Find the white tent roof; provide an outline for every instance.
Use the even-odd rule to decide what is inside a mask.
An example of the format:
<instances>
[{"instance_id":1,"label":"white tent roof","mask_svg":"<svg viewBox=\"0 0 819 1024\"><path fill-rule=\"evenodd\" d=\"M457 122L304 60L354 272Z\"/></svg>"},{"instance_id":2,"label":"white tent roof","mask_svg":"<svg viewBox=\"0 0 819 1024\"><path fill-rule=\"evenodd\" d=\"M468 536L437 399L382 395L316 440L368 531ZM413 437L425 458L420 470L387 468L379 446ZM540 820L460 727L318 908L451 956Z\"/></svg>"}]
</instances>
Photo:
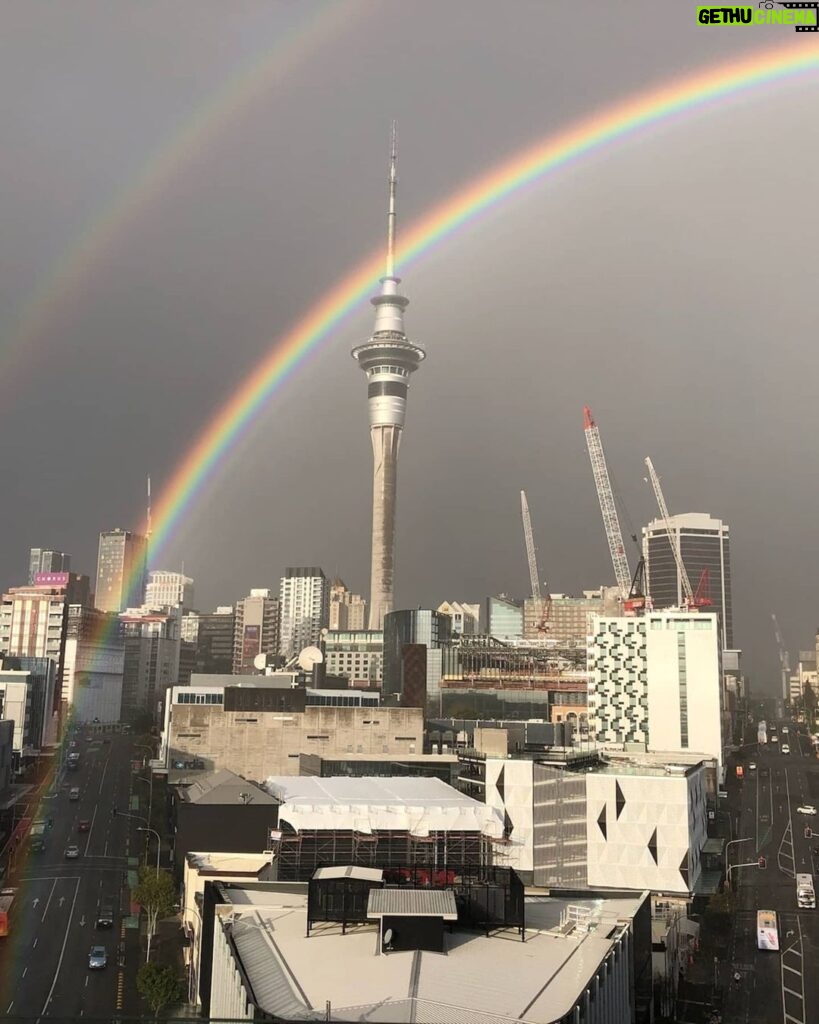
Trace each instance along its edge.
<instances>
[{"instance_id":1,"label":"white tent roof","mask_svg":"<svg viewBox=\"0 0 819 1024\"><path fill-rule=\"evenodd\" d=\"M279 821L288 823L297 831L304 829L349 829L365 833L376 831L407 831L418 836L445 831L480 831L494 838L503 836L503 820L499 811L462 794L440 779L408 777L331 777L272 776L265 781L264 788L283 803L279 810Z\"/></svg>"}]
</instances>

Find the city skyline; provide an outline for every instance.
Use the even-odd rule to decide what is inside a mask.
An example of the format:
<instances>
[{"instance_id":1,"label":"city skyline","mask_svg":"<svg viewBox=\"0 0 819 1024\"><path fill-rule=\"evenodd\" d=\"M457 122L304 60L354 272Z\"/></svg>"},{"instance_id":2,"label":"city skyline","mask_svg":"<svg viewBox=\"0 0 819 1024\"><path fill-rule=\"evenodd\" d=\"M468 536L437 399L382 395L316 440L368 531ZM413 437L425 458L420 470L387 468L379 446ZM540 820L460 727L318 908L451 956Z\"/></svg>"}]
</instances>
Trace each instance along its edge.
<instances>
[{"instance_id":1,"label":"city skyline","mask_svg":"<svg viewBox=\"0 0 819 1024\"><path fill-rule=\"evenodd\" d=\"M642 482L642 458L656 455L673 509L706 512L732 523L736 641L754 684L775 687L778 663L769 613L775 610L792 653L813 635L816 593L802 553L810 546L813 402L800 389L814 378L813 313L802 304L771 303L770 251L777 252L794 296L810 286L801 241L811 230L784 216L775 194L799 194L814 145L803 129L816 85L806 77L767 87L642 133L561 172L429 252L406 273L414 336L434 344L434 363L414 391L411 433L404 446L396 557L396 607L435 605L452 593L475 601L502 590L525 596L526 568L514 505L521 486L531 495L539 553L554 590L576 593L611 578L580 430L580 408L588 402L602 423L610 466L636 525L655 517L650 493ZM629 21L590 6L533 14L526 40L488 4L435 11L437 36L401 21L407 52L397 56L385 42L399 30L393 15L373 20L367 40L346 29L314 45L321 59L291 64L280 90L265 91L198 153L184 194L170 185L156 190L117 234L97 275L80 276L68 302L27 352L10 353L5 422L27 421L30 436L7 454L7 473L26 487L27 507L13 510L0 560L4 586L19 585L22 552L46 540L90 572L92 535L110 523L141 530L144 474L150 467L159 493L190 439L264 351L350 266L381 245L383 220L372 199L383 186L384 138L394 117L402 132L402 216L408 223L483 170L610 103L772 45L811 45L788 29L725 34L638 2ZM197 603L211 608L255 585L273 584L286 564L338 565L354 590L368 595L370 452L363 438L360 377L346 354L371 326L371 310L362 302L315 361L296 373L188 514L160 562L186 565L202 586ZM22 300L105 197L119 195L161 140L172 137L200 103L287 27L276 12L257 14L258 40L234 38L211 66L196 49L152 54L159 67L181 60L197 88L158 86L145 94L131 87L143 67L125 63L110 80L109 97L138 97L124 130L101 95L85 110L82 61L96 82L106 57L124 49L125 24L100 5L99 45L68 47L47 73L52 88L30 95L21 84L44 39L30 5L10 10L17 46L0 73L9 94L25 95L25 123L41 125L28 140L12 118L7 127L13 165L3 194L14 263L2 283L5 335L14 337ZM495 90L468 57L476 45L491 45L502 89ZM343 102L331 87L314 92L307 66L327 88L351 65L363 69ZM42 397L33 368L43 359L71 386ZM136 17L127 34L136 55L156 45L148 22ZM312 402L333 425L330 444L307 427L304 412ZM113 141L88 168L87 130ZM57 159L36 160L44 181L27 189L29 159L54 148ZM275 501L278 536L255 568ZM797 436L786 425L796 403L809 421ZM773 518L780 524L777 549L758 543ZM233 191L229 217L215 197L225 181ZM224 21L215 13L204 36L223 38ZM619 58L633 44L641 47L638 68ZM54 493L72 495L70 518L54 503ZM174 294L168 292L164 250L174 265ZM588 16L601 28L592 38L577 27ZM804 369L797 378L781 369L791 357ZM327 501L303 497L326 481ZM758 196L758 180L778 182L769 195ZM84 115L64 117L56 96ZM253 157L236 164L236 144ZM67 39L76 31L56 13Z\"/></svg>"}]
</instances>

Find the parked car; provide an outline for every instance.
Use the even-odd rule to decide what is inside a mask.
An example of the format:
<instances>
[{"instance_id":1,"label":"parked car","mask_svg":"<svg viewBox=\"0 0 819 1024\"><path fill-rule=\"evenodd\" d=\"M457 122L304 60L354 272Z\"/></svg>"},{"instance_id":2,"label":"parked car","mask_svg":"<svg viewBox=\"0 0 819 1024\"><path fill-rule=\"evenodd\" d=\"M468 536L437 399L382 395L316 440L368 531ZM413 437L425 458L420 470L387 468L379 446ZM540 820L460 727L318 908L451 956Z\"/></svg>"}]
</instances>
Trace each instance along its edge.
<instances>
[{"instance_id":1,"label":"parked car","mask_svg":"<svg viewBox=\"0 0 819 1024\"><path fill-rule=\"evenodd\" d=\"M88 966L90 970L103 969L107 967L107 951L105 947L101 946L92 946L88 958Z\"/></svg>"}]
</instances>

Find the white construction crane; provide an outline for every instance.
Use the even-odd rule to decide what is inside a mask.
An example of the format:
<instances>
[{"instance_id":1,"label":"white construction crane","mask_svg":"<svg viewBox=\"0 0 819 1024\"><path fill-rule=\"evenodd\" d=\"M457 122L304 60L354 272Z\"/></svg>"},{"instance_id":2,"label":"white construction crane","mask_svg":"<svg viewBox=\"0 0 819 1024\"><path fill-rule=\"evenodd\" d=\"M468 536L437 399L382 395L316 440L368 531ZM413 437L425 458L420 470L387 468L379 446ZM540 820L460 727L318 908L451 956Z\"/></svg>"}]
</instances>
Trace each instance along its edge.
<instances>
[{"instance_id":1,"label":"white construction crane","mask_svg":"<svg viewBox=\"0 0 819 1024\"><path fill-rule=\"evenodd\" d=\"M623 600L628 599L631 590L632 578L625 550L618 516L610 481L600 434L589 407L584 407L584 422L585 434L597 492L617 585Z\"/></svg>"},{"instance_id":2,"label":"white construction crane","mask_svg":"<svg viewBox=\"0 0 819 1024\"><path fill-rule=\"evenodd\" d=\"M546 633L551 605L551 600L548 593L545 600L542 596L535 550L531 520L526 493L522 489L521 494L521 510L530 580L533 601L539 617L538 632Z\"/></svg>"},{"instance_id":3,"label":"white construction crane","mask_svg":"<svg viewBox=\"0 0 819 1024\"><path fill-rule=\"evenodd\" d=\"M790 696L789 689L790 669L789 658L789 654L785 647L784 642L778 622L775 614L772 612L772 617L778 649L782 678L782 696L784 701L789 701Z\"/></svg>"},{"instance_id":4,"label":"white construction crane","mask_svg":"<svg viewBox=\"0 0 819 1024\"><path fill-rule=\"evenodd\" d=\"M686 607L692 608L697 604L687 571L683 562L679 545L679 537L671 525L669 511L661 487L660 482L651 460L647 457L645 462L661 516L664 522L673 556L675 560L683 594L683 602Z\"/></svg>"}]
</instances>

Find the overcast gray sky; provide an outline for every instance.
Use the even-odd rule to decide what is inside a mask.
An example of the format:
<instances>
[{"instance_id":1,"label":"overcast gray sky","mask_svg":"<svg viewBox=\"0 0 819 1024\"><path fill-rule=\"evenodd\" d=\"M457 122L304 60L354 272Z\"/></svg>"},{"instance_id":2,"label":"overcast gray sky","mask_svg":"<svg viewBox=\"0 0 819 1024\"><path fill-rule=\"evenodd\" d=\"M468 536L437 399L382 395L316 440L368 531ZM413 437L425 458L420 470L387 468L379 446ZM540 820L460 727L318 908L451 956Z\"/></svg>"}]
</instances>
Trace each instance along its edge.
<instances>
[{"instance_id":1,"label":"overcast gray sky","mask_svg":"<svg viewBox=\"0 0 819 1024\"><path fill-rule=\"evenodd\" d=\"M55 545L73 553L76 567L93 574L98 530L144 525L144 477L151 472L158 493L198 433L278 337L383 239L388 125L397 118L400 138L399 230L490 166L601 107L691 71L775 45L817 46L789 28L708 28L696 25L694 4L447 0L329 4L234 0L121 3L4 0L0 57L0 422L4 489L0 582L23 583L29 545ZM429 353L412 386L400 469L397 580L398 606L481 599L494 592L526 593L527 577L517 495L528 492L543 574L554 591L577 592L613 578L581 428L584 402L594 409L620 493L636 527L655 515L642 459L655 459L672 512L707 511L731 523L736 636L755 684L774 686L777 664L770 614L775 609L791 651L812 646L817 619L816 535L819 413L815 255L818 77L815 73L747 94L656 126L552 175L439 246L405 273L408 331ZM371 464L364 378L348 353L372 328L366 302L276 396L185 518L156 568L186 565L203 609L234 600L253 586L276 586L286 564L319 564L365 594L368 586ZM248 99L207 124L220 95L268 55L268 70ZM155 187L136 194L131 184L159 153L171 169ZM94 259L73 255L84 231L103 227ZM197 144L178 143L197 116L206 126Z\"/></svg>"}]
</instances>

